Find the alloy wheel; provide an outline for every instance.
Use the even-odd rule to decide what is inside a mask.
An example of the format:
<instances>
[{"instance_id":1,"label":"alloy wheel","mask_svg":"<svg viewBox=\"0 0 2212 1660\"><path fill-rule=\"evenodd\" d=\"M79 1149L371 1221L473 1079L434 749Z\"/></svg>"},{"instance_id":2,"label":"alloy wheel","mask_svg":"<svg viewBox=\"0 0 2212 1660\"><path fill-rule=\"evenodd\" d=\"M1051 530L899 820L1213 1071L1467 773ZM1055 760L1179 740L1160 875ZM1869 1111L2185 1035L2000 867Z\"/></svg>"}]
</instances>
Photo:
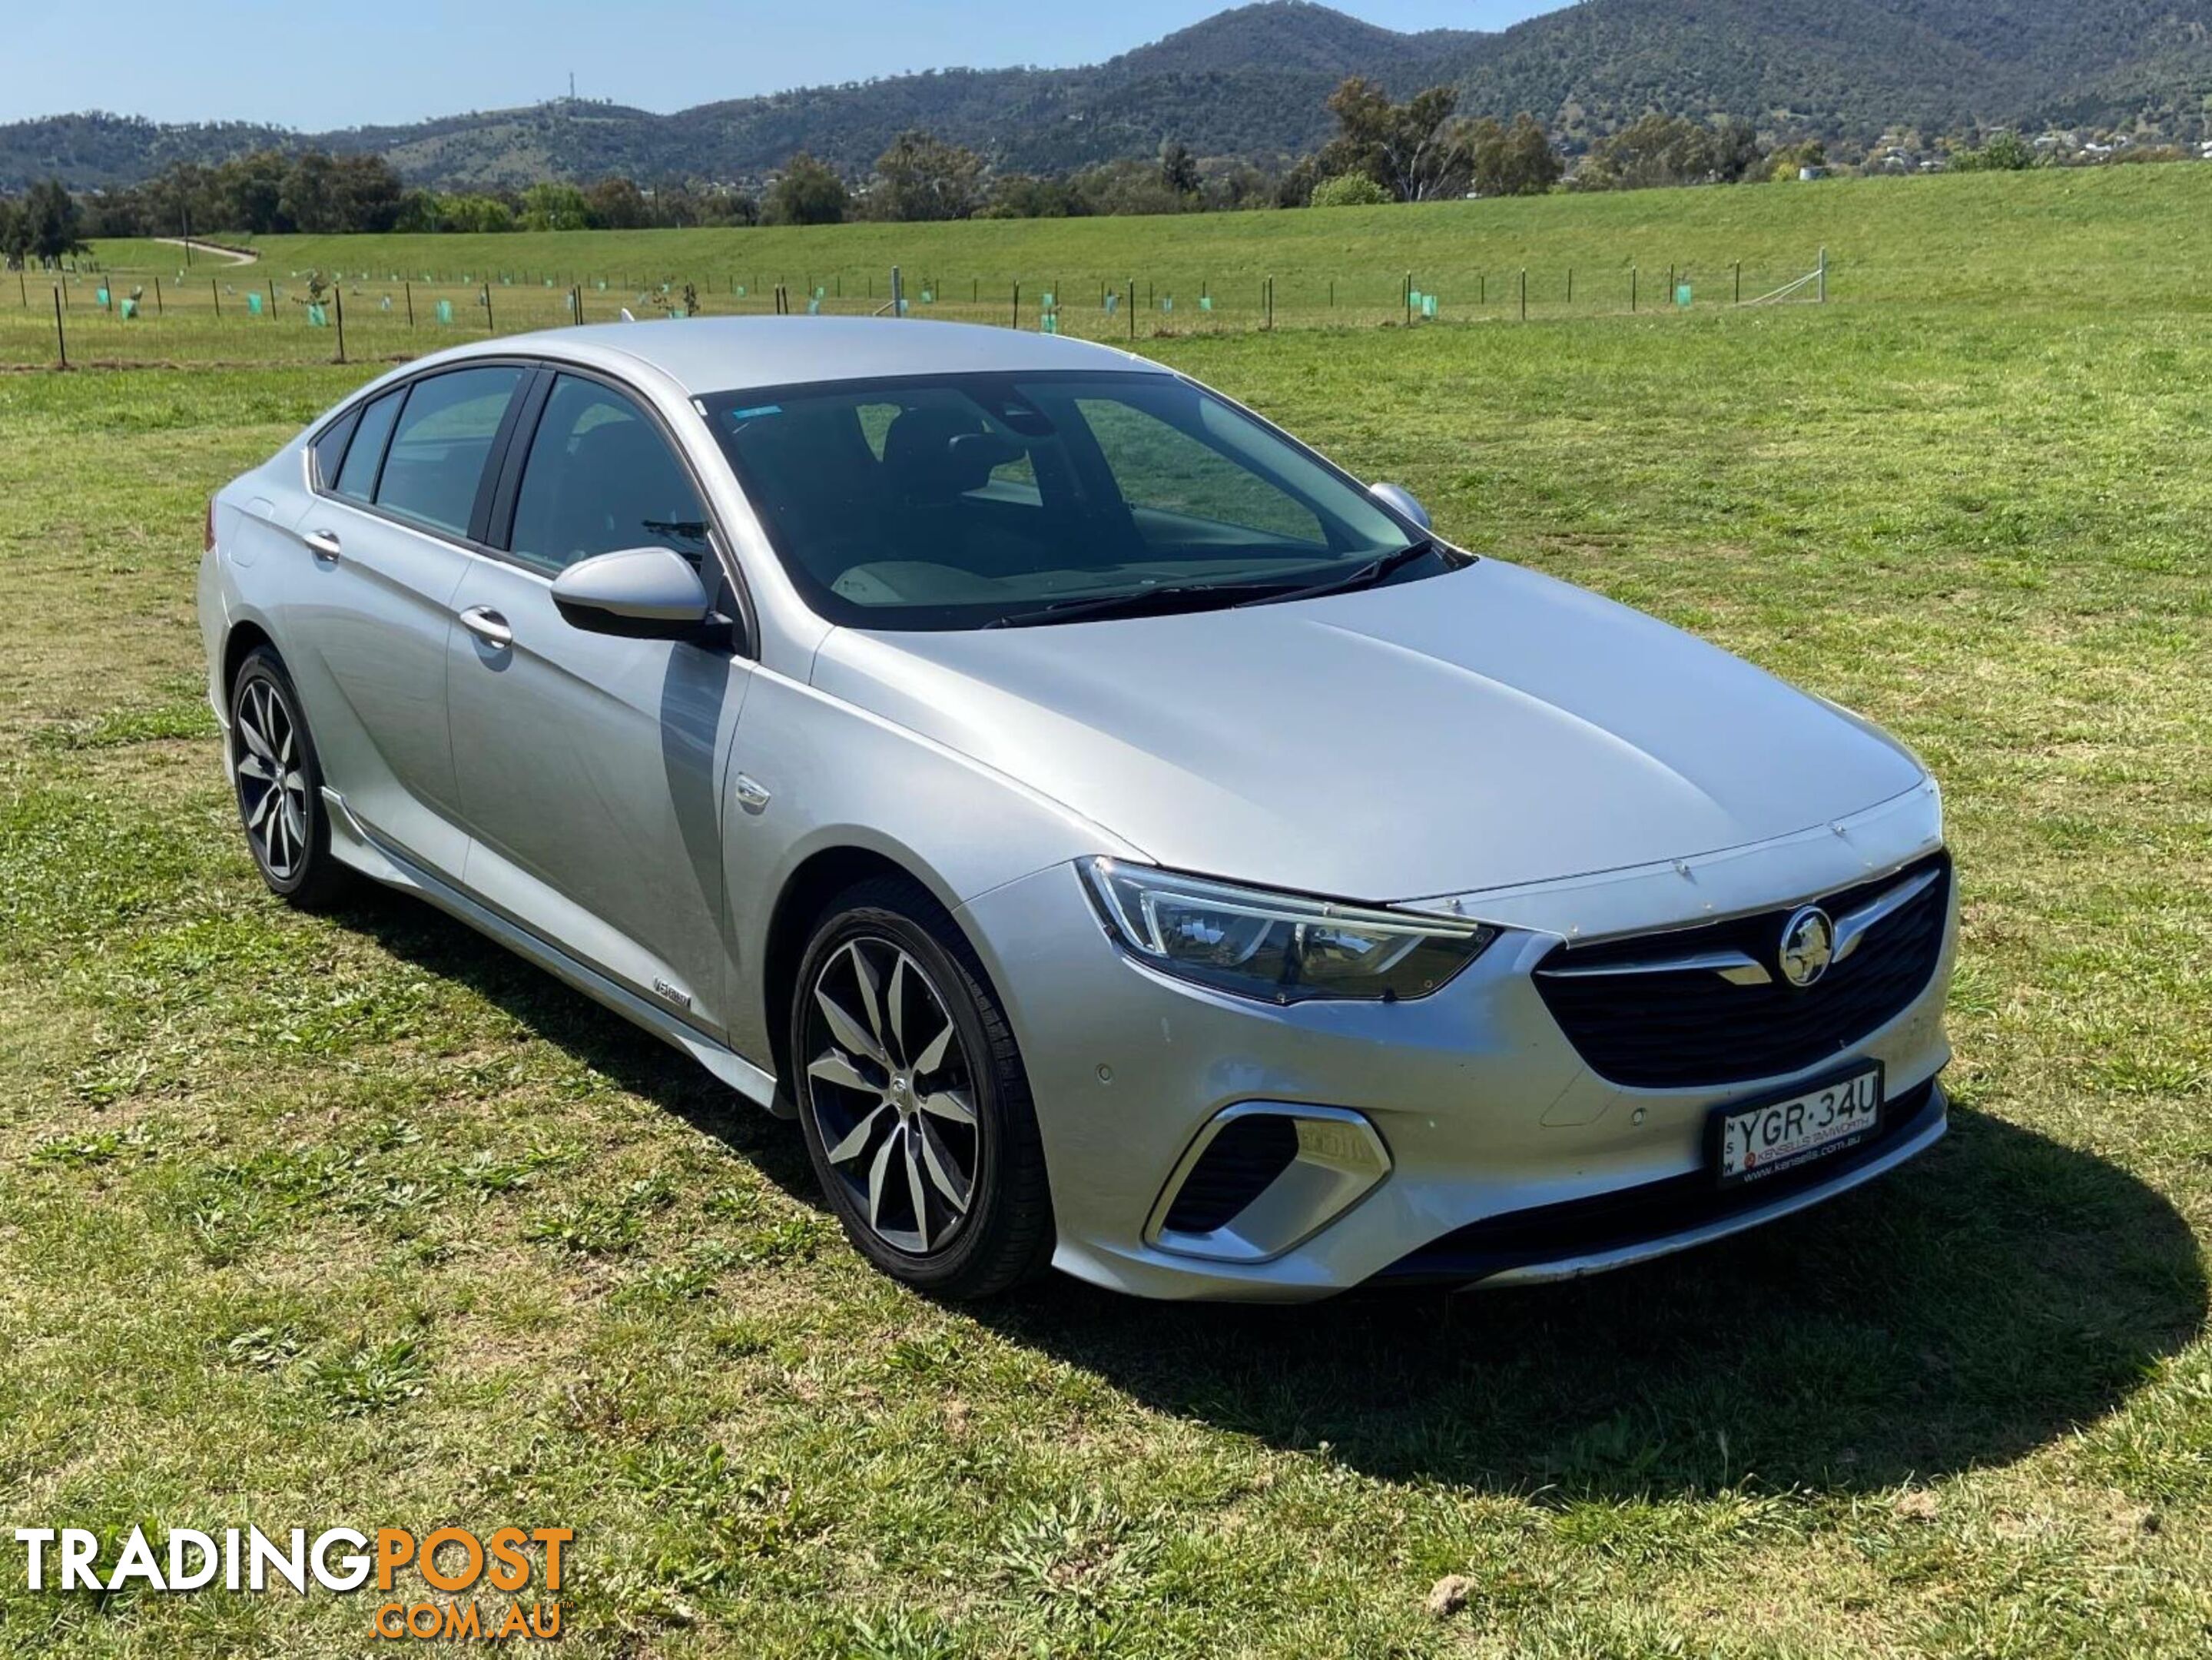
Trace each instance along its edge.
<instances>
[{"instance_id":1,"label":"alloy wheel","mask_svg":"<svg viewBox=\"0 0 2212 1660\"><path fill-rule=\"evenodd\" d=\"M298 873L309 854L310 801L296 725L285 698L271 681L258 676L246 679L240 693L234 721L241 751L236 763L237 787L246 830L258 859L276 881L288 881Z\"/></svg>"},{"instance_id":2,"label":"alloy wheel","mask_svg":"<svg viewBox=\"0 0 2212 1660\"><path fill-rule=\"evenodd\" d=\"M966 1221L974 1199L982 1148L971 1062L944 994L915 956L890 939L864 934L831 952L811 986L805 1020L808 1106L828 1164L871 1231L888 1246L912 1256L942 1250Z\"/></svg>"}]
</instances>

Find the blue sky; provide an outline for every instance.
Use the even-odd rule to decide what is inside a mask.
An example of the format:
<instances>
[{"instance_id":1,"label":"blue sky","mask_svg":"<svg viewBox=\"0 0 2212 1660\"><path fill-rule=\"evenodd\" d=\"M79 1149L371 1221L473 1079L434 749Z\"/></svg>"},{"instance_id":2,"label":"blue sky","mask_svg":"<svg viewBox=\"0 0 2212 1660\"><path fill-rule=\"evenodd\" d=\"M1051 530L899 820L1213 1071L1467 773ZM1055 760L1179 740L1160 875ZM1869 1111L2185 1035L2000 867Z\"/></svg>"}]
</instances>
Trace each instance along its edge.
<instances>
[{"instance_id":1,"label":"blue sky","mask_svg":"<svg viewBox=\"0 0 2212 1660\"><path fill-rule=\"evenodd\" d=\"M25 3L8 26L7 74L0 79L0 121L95 107L170 121L238 118L319 130L517 105L564 92L573 70L579 94L666 112L717 99L934 67L1095 62L1227 8L1224 0L836 0L833 4L715 3L699 0L544 0L543 3L380 0L315 6L257 0L100 0L89 6ZM1341 0L1338 9L1391 28L1499 28L1564 0Z\"/></svg>"}]
</instances>

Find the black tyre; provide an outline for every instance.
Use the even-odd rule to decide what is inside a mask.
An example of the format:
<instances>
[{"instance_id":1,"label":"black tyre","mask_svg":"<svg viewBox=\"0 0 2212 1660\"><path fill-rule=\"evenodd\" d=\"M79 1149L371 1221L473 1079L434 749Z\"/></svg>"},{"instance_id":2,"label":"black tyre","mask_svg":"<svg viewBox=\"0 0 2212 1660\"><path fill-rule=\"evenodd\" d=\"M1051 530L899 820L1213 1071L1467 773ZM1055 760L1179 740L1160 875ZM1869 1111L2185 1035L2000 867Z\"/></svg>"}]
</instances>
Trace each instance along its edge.
<instances>
[{"instance_id":1,"label":"black tyre","mask_svg":"<svg viewBox=\"0 0 2212 1660\"><path fill-rule=\"evenodd\" d=\"M264 645L249 652L234 680L230 695L232 770L240 814L250 849L265 883L273 892L302 909L319 909L334 901L351 885L352 873L331 856L319 760L294 688L277 654Z\"/></svg>"},{"instance_id":2,"label":"black tyre","mask_svg":"<svg viewBox=\"0 0 2212 1660\"><path fill-rule=\"evenodd\" d=\"M813 1167L853 1243L884 1273L922 1292L957 1300L988 1297L1031 1276L1048 1263L1054 1237L1043 1156L1026 1079L1012 1032L975 952L944 909L918 884L888 877L859 884L830 904L801 959L789 1034L793 1092Z\"/></svg>"}]
</instances>

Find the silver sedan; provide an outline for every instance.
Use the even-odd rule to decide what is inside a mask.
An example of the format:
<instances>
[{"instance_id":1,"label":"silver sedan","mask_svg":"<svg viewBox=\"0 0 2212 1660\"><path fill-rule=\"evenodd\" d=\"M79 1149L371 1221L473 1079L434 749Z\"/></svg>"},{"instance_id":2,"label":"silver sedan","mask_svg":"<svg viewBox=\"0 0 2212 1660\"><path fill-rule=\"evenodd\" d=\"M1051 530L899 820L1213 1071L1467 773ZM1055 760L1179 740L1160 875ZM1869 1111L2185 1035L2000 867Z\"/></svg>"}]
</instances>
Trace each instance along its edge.
<instances>
[{"instance_id":1,"label":"silver sedan","mask_svg":"<svg viewBox=\"0 0 2212 1660\"><path fill-rule=\"evenodd\" d=\"M1156 364L1074 340L914 321L797 319L615 325L487 343L412 363L362 389L211 502L199 593L210 682L246 836L268 886L298 904L325 904L360 875L422 895L689 1053L744 1096L798 1122L825 1192L856 1246L890 1274L946 1297L995 1292L1047 1266L1147 1296L1301 1299L1379 1280L1498 1284L1579 1275L1711 1240L1813 1204L1909 1160L1945 1132L1943 1008L1957 908L1936 787L1912 754L1863 721L1661 623L1508 562L1452 547L1402 489L1364 484L1235 403Z\"/></svg>"}]
</instances>

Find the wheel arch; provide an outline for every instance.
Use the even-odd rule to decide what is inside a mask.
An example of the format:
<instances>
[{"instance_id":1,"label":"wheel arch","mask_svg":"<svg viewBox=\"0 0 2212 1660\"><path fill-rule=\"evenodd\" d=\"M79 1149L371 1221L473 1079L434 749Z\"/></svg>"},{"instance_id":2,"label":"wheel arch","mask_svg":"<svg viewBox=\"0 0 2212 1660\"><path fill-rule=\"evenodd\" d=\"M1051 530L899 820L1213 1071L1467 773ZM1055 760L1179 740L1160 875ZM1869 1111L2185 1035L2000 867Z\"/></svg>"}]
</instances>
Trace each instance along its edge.
<instances>
[{"instance_id":1,"label":"wheel arch","mask_svg":"<svg viewBox=\"0 0 2212 1660\"><path fill-rule=\"evenodd\" d=\"M860 883L877 877L891 877L910 882L940 904L973 949L975 944L960 915L958 903L910 856L855 841L843 841L813 849L793 868L780 888L764 936L761 958L761 993L773 1066L781 1091L788 1094L791 1074L788 1032L798 969L816 927L836 897Z\"/></svg>"},{"instance_id":2,"label":"wheel arch","mask_svg":"<svg viewBox=\"0 0 2212 1660\"><path fill-rule=\"evenodd\" d=\"M282 654L270 634L255 621L239 620L232 625L225 640L222 660L221 684L226 708L239 672L247 655L258 648L266 647L282 660Z\"/></svg>"}]
</instances>

